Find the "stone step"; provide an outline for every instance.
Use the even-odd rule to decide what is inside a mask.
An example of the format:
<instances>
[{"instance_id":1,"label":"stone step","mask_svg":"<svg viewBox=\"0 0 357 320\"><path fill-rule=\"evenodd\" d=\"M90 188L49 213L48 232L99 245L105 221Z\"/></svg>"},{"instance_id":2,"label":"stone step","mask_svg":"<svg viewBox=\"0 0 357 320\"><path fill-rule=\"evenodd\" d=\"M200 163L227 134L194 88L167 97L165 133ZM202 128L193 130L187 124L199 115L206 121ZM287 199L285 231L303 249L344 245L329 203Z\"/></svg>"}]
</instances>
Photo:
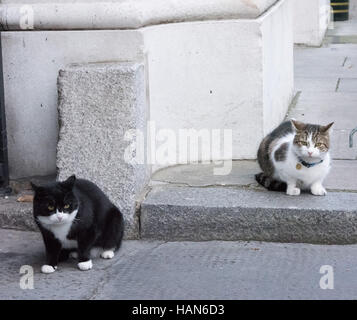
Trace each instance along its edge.
<instances>
[{"instance_id":1,"label":"stone step","mask_svg":"<svg viewBox=\"0 0 357 320\"><path fill-rule=\"evenodd\" d=\"M33 204L25 202L16 202L17 196L9 196L11 197L2 198L0 201L0 228L6 228L27 231L38 231L37 227L34 221L32 212L33 210Z\"/></svg>"},{"instance_id":2,"label":"stone step","mask_svg":"<svg viewBox=\"0 0 357 320\"><path fill-rule=\"evenodd\" d=\"M344 244L357 242L357 182L355 178L357 173L357 161L341 161L335 160L331 172L326 181L325 185L329 192L326 197L318 197L305 193L297 197L290 197L283 193L269 192L258 186L253 177L259 170L256 161L233 161L230 175L220 176L213 174L215 166L211 164L203 164L175 166L158 171L152 176L151 189L141 206L139 225L140 237L146 239L175 240L244 240ZM20 203L16 201L17 197L13 196L0 200L0 227L22 230L36 230L32 215L32 203Z\"/></svg>"},{"instance_id":3,"label":"stone step","mask_svg":"<svg viewBox=\"0 0 357 320\"><path fill-rule=\"evenodd\" d=\"M197 187L170 185L155 185L142 204L141 209L141 238L146 239L173 241L187 240L192 241L219 240L248 240L278 242L289 242L332 244L346 244L357 243L357 193L351 192L330 192L326 197L319 197L304 193L299 196L288 196L282 193L239 187Z\"/></svg>"}]
</instances>

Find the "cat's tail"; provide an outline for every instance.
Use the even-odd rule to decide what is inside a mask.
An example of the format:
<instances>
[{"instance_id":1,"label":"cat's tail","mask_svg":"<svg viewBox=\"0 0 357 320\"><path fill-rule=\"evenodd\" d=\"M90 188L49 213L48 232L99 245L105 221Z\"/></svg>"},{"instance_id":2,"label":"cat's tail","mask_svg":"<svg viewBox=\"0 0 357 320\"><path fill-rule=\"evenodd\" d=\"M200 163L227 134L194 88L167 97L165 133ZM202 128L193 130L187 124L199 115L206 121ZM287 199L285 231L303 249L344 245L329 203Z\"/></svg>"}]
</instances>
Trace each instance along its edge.
<instances>
[{"instance_id":1,"label":"cat's tail","mask_svg":"<svg viewBox=\"0 0 357 320\"><path fill-rule=\"evenodd\" d=\"M258 183L270 191L281 191L286 192L287 188L287 184L281 181L279 181L267 175L263 172L260 173L255 175L255 178Z\"/></svg>"},{"instance_id":2,"label":"cat's tail","mask_svg":"<svg viewBox=\"0 0 357 320\"><path fill-rule=\"evenodd\" d=\"M117 207L113 206L107 213L107 220L104 232L103 247L105 249L112 249L119 250L122 240L124 232L124 222L123 215Z\"/></svg>"}]
</instances>

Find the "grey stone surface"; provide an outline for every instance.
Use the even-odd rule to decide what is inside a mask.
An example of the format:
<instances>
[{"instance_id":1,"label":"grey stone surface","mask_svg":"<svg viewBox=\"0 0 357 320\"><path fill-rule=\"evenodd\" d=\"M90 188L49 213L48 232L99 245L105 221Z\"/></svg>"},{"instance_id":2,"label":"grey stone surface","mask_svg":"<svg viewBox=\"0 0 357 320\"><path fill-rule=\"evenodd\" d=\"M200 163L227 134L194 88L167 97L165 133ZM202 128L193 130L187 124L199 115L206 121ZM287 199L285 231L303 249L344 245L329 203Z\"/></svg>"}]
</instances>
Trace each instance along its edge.
<instances>
[{"instance_id":1,"label":"grey stone surface","mask_svg":"<svg viewBox=\"0 0 357 320\"><path fill-rule=\"evenodd\" d=\"M219 176L213 175L214 165L186 165L176 166L159 171L153 175L151 184L154 186L159 185L169 185L196 187L218 187L216 186L247 188L264 191L254 180L254 174L260 171L255 161L233 161L232 166L232 172L226 176ZM16 197L11 197L7 199L0 199L0 227L11 228L21 230L36 230L32 217L32 204L28 203L20 203L16 201ZM343 160L334 160L331 172L323 185L330 191L338 191L357 192L357 161ZM267 195L273 203L276 199L276 193L268 193Z\"/></svg>"},{"instance_id":2,"label":"grey stone surface","mask_svg":"<svg viewBox=\"0 0 357 320\"><path fill-rule=\"evenodd\" d=\"M357 262L357 245L338 246L332 245L286 244L250 242L222 242L218 241L200 242L169 242L125 241L122 248L113 260L94 259L92 271L80 272L77 268L74 260L59 265L59 270L52 274L40 274L40 267L44 260L43 244L39 234L30 232L18 232L0 229L0 299L134 299L146 299L150 300L163 299L357 299L357 280L355 273ZM20 277L19 271L21 266L26 264L34 267L34 290L22 290L19 285ZM334 272L334 290L322 290L319 285L322 275L319 271L322 265L330 265Z\"/></svg>"},{"instance_id":3,"label":"grey stone surface","mask_svg":"<svg viewBox=\"0 0 357 320\"><path fill-rule=\"evenodd\" d=\"M146 100L146 90L144 66L139 63L113 63L72 65L61 71L58 77L60 130L57 157L57 163L60 179L64 179L73 174L90 180L98 184L116 205L123 210L126 222L126 238L138 238L138 218L136 214L136 202L141 195L150 175L150 171L147 165L127 162L124 157L125 153L131 142L124 140L125 133L130 129L139 130L145 135L148 112Z\"/></svg>"},{"instance_id":4,"label":"grey stone surface","mask_svg":"<svg viewBox=\"0 0 357 320\"><path fill-rule=\"evenodd\" d=\"M355 107L357 103L357 91L352 93L338 92L328 92L316 94L302 91L296 107L290 111L289 118L295 118L305 122L326 124L334 121L332 140L332 156L336 159L348 159L353 160L357 158L357 142L352 149L349 146L349 134L351 130L357 126L357 110Z\"/></svg>"},{"instance_id":5,"label":"grey stone surface","mask_svg":"<svg viewBox=\"0 0 357 320\"><path fill-rule=\"evenodd\" d=\"M215 164L202 164L180 165L161 170L153 174L151 184L154 186L160 184L173 184L178 186L203 187L225 186L246 187L263 190L255 181L254 175L261 171L257 162L253 161L240 160L232 162L232 170L230 174L225 176L213 175ZM332 168L324 184L327 189L333 191L346 191L357 192L357 161L343 160L334 160L332 163ZM274 193L270 195L274 200Z\"/></svg>"},{"instance_id":6,"label":"grey stone surface","mask_svg":"<svg viewBox=\"0 0 357 320\"><path fill-rule=\"evenodd\" d=\"M151 180L153 185L157 183L171 183L179 185L179 184L191 186L212 186L217 185L224 186L228 186L232 185L237 186L244 186L255 185L254 174L259 173L259 167L256 161L244 160L239 160L237 161L232 161L232 169L229 175L214 175L214 168L217 168L213 163L209 164L198 164L178 165L160 170L154 173Z\"/></svg>"},{"instance_id":7,"label":"grey stone surface","mask_svg":"<svg viewBox=\"0 0 357 320\"><path fill-rule=\"evenodd\" d=\"M350 20L346 21L337 21L332 24L331 28L327 30L326 39L325 38L325 43L335 43L339 44L350 43L357 43L357 20L352 20L350 17ZM351 4L352 5L353 1Z\"/></svg>"},{"instance_id":8,"label":"grey stone surface","mask_svg":"<svg viewBox=\"0 0 357 320\"><path fill-rule=\"evenodd\" d=\"M331 78L342 77L347 78L351 77L356 78L356 64L355 64L357 57L357 44L347 44L343 45L335 44L328 45L330 46L319 48L313 48L295 47L294 53L295 71L295 78L305 77L306 78Z\"/></svg>"},{"instance_id":9,"label":"grey stone surface","mask_svg":"<svg viewBox=\"0 0 357 320\"><path fill-rule=\"evenodd\" d=\"M331 171L324 183L325 187L329 190L340 191L348 191L357 192L357 161L345 160L333 160Z\"/></svg>"},{"instance_id":10,"label":"grey stone surface","mask_svg":"<svg viewBox=\"0 0 357 320\"><path fill-rule=\"evenodd\" d=\"M21 230L25 230L36 231L38 230L33 218L33 207L32 203L21 203L16 201L17 197L15 196L11 196L9 197L0 199L0 228L8 228Z\"/></svg>"},{"instance_id":11,"label":"grey stone surface","mask_svg":"<svg viewBox=\"0 0 357 320\"><path fill-rule=\"evenodd\" d=\"M323 77L319 78L319 77L314 78L304 77L296 77L294 83L295 91L312 92L316 93L319 92L334 92L336 89L338 81L338 78L328 77L329 78Z\"/></svg>"},{"instance_id":12,"label":"grey stone surface","mask_svg":"<svg viewBox=\"0 0 357 320\"><path fill-rule=\"evenodd\" d=\"M290 117L298 118L305 122L318 123L329 123L335 120L334 130L350 130L357 126L357 111L355 107L357 103L357 90L356 92L347 94L342 92L320 93L317 95L313 93L302 92L298 100L296 107L290 112Z\"/></svg>"},{"instance_id":13,"label":"grey stone surface","mask_svg":"<svg viewBox=\"0 0 357 320\"><path fill-rule=\"evenodd\" d=\"M283 193L274 193L265 191L218 187L204 188L165 186L157 186L148 195L142 204L141 213L141 235L143 239L168 240L172 241L181 240L199 241L210 240L247 240L289 242L322 243L335 244L357 243L357 193L349 193L345 192L335 193L330 192L326 197L318 197L308 194L303 194L297 197L288 196Z\"/></svg>"},{"instance_id":14,"label":"grey stone surface","mask_svg":"<svg viewBox=\"0 0 357 320\"><path fill-rule=\"evenodd\" d=\"M356 92L357 90L357 78L341 78L338 87L338 92Z\"/></svg>"},{"instance_id":15,"label":"grey stone surface","mask_svg":"<svg viewBox=\"0 0 357 320\"><path fill-rule=\"evenodd\" d=\"M40 272L41 265L45 263L45 254L43 242L39 233L14 231L10 230L0 229L0 238L2 244L0 250L0 299L63 299L67 300L78 299L94 299L103 284L110 280L108 273L109 269L125 257L129 262L131 257L136 255L142 250L147 250L157 245L157 243L145 243L136 246L137 241L129 242L125 242L122 249L114 260L93 259L93 269L88 272L82 272L78 270L76 261L73 259L59 265L58 271L51 277ZM21 275L19 272L22 265L28 265L34 268L34 290L24 290L20 289L19 283Z\"/></svg>"}]
</instances>

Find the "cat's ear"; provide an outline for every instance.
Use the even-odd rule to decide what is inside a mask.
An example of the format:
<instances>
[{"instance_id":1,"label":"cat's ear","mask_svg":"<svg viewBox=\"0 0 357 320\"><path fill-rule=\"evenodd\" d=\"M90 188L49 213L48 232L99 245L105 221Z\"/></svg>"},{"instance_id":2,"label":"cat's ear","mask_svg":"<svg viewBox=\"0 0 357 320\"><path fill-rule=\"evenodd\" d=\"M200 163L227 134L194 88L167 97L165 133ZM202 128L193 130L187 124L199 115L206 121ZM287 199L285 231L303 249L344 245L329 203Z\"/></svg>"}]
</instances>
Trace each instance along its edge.
<instances>
[{"instance_id":1,"label":"cat's ear","mask_svg":"<svg viewBox=\"0 0 357 320\"><path fill-rule=\"evenodd\" d=\"M303 123L294 119L291 119L291 122L296 131L301 131L305 129L306 127L307 126Z\"/></svg>"},{"instance_id":2,"label":"cat's ear","mask_svg":"<svg viewBox=\"0 0 357 320\"><path fill-rule=\"evenodd\" d=\"M325 126L321 126L320 131L324 133L326 133L330 131L330 129L334 123L334 122L331 123Z\"/></svg>"},{"instance_id":3,"label":"cat's ear","mask_svg":"<svg viewBox=\"0 0 357 320\"><path fill-rule=\"evenodd\" d=\"M61 184L64 188L68 190L72 190L73 187L76 180L76 176L74 175L73 175L68 178L68 179L61 183Z\"/></svg>"}]
</instances>

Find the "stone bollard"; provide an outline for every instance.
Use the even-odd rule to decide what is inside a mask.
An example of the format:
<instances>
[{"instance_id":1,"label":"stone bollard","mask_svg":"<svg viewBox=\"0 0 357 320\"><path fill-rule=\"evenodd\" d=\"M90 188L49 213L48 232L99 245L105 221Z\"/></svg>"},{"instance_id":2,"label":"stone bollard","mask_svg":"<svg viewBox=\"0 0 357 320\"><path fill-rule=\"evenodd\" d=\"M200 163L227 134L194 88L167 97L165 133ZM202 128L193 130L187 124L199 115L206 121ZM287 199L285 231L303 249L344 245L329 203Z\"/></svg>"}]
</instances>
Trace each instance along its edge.
<instances>
[{"instance_id":1,"label":"stone bollard","mask_svg":"<svg viewBox=\"0 0 357 320\"><path fill-rule=\"evenodd\" d=\"M128 239L134 239L139 237L139 219L136 212L136 202L142 195L150 177L150 168L142 163L130 163L124 159L124 155L130 143L124 139L125 133L132 129L139 129L145 136L147 123L148 109L146 98L145 72L143 64L134 62L130 63L98 63L70 65L59 72L58 84L59 102L58 106L60 127L57 155L58 178L62 180L75 173L78 177L88 179L96 183L123 212L126 224L124 236Z\"/></svg>"}]
</instances>

